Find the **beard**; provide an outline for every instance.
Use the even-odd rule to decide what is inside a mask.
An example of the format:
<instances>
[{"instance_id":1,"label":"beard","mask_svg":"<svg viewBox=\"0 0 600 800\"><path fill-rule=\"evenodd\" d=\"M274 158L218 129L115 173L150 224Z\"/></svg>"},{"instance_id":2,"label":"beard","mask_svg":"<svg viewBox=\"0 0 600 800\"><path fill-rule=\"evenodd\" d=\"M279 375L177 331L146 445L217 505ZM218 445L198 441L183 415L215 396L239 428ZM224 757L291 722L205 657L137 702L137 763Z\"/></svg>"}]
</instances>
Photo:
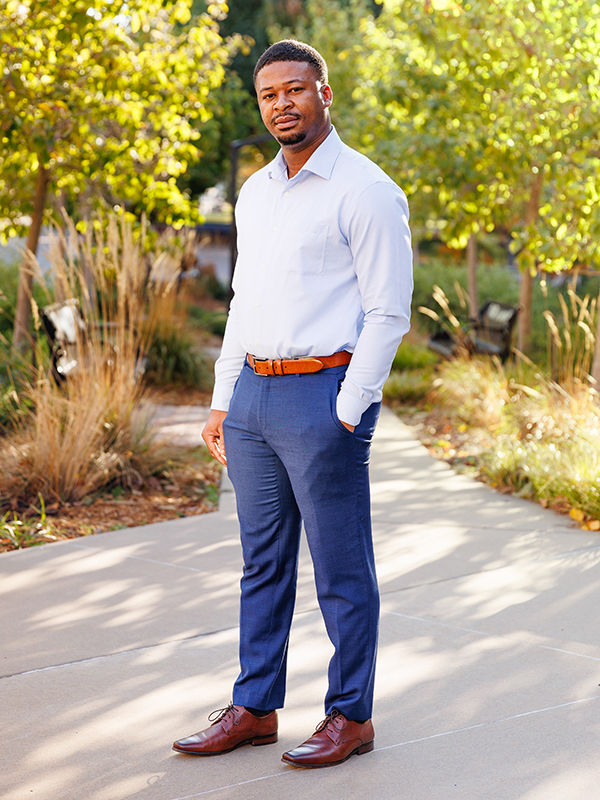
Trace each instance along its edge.
<instances>
[{"instance_id":1,"label":"beard","mask_svg":"<svg viewBox=\"0 0 600 800\"><path fill-rule=\"evenodd\" d=\"M285 146L293 145L301 143L306 137L306 132L295 132L293 131L289 133L282 132L275 135L276 140L280 145Z\"/></svg>"}]
</instances>

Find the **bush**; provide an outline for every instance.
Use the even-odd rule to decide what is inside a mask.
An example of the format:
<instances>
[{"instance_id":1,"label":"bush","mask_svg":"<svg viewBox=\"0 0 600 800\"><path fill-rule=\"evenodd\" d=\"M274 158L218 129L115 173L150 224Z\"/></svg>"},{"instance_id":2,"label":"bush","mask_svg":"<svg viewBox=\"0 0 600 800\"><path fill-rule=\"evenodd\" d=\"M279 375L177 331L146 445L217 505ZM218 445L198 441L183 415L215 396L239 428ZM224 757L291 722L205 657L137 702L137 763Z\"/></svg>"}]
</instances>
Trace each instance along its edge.
<instances>
[{"instance_id":1,"label":"bush","mask_svg":"<svg viewBox=\"0 0 600 800\"><path fill-rule=\"evenodd\" d=\"M209 296L218 301L224 302L228 300L229 296L229 288L220 283L216 276L213 268L203 268L196 281L196 288L201 294Z\"/></svg>"},{"instance_id":2,"label":"bush","mask_svg":"<svg viewBox=\"0 0 600 800\"><path fill-rule=\"evenodd\" d=\"M0 435L12 429L32 411L32 404L23 390L23 376L31 375L31 366L11 352L8 340L3 340L0 333Z\"/></svg>"},{"instance_id":3,"label":"bush","mask_svg":"<svg viewBox=\"0 0 600 800\"><path fill-rule=\"evenodd\" d=\"M145 371L145 381L157 386L163 386L171 384L189 386L205 390L209 390L212 386L212 372L205 360L194 349L193 342L175 327L159 326L152 335L151 341L147 351L147 359Z\"/></svg>"},{"instance_id":4,"label":"bush","mask_svg":"<svg viewBox=\"0 0 600 800\"><path fill-rule=\"evenodd\" d=\"M427 368L416 369L399 372L393 369L383 388L383 398L385 402L393 406L399 404L419 404L425 401L431 390L434 374L432 366Z\"/></svg>"},{"instance_id":5,"label":"bush","mask_svg":"<svg viewBox=\"0 0 600 800\"><path fill-rule=\"evenodd\" d=\"M188 308L188 314L191 322L198 326L201 329L213 335L222 336L224 335L227 318L227 312L223 311L207 309L199 305L190 305Z\"/></svg>"},{"instance_id":6,"label":"bush","mask_svg":"<svg viewBox=\"0 0 600 800\"><path fill-rule=\"evenodd\" d=\"M582 382L571 384L572 392L567 392L556 383L529 369L513 375L496 362L472 360L458 360L440 365L436 382L436 399L446 412L469 431L469 438L476 438L478 428L486 430L488 446L477 457L480 475L493 485L562 510L571 509L584 515L600 518L600 411L597 392Z\"/></svg>"},{"instance_id":7,"label":"bush","mask_svg":"<svg viewBox=\"0 0 600 800\"><path fill-rule=\"evenodd\" d=\"M20 260L14 259L4 261L0 260L0 341L5 340L5 344L12 341L12 336L17 297ZM38 305L43 305L45 296L42 287L36 284L33 293L34 299Z\"/></svg>"},{"instance_id":8,"label":"bush","mask_svg":"<svg viewBox=\"0 0 600 800\"><path fill-rule=\"evenodd\" d=\"M164 299L176 290L177 262L158 252L144 258L130 225L111 217L105 230L99 229L84 240L70 226L70 264L65 264L66 242L55 241L50 254L55 271L55 279L65 297L78 299L87 324L85 336L80 336L74 350L77 366L61 384L51 377L50 365L41 347L36 347L38 366L30 381L20 392L32 406L32 414L17 420L14 430L0 441L0 505L25 508L58 502L72 502L105 487L122 486L127 489L138 488L178 457L177 450L156 442L148 416L142 409L149 406L149 391L139 379L141 354L145 351L160 317ZM90 277L97 292L89 292ZM110 328L110 340L103 335Z\"/></svg>"},{"instance_id":9,"label":"bush","mask_svg":"<svg viewBox=\"0 0 600 800\"><path fill-rule=\"evenodd\" d=\"M426 345L406 339L400 344L392 365L392 370L397 371L406 371L422 369L436 363L438 359L437 355L430 351Z\"/></svg>"},{"instance_id":10,"label":"bush","mask_svg":"<svg viewBox=\"0 0 600 800\"><path fill-rule=\"evenodd\" d=\"M17 262L0 262L0 333L8 341L12 340L12 334L16 304L18 281L18 266Z\"/></svg>"}]
</instances>

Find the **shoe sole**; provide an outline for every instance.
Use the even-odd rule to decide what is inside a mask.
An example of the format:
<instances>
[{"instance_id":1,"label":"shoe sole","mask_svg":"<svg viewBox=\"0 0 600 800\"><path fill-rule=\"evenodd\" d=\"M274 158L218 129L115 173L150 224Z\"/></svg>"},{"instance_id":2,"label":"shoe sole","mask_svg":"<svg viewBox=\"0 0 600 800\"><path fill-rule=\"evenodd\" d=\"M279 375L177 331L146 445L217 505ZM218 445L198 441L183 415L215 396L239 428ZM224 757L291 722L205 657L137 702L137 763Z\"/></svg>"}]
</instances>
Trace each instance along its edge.
<instances>
[{"instance_id":1,"label":"shoe sole","mask_svg":"<svg viewBox=\"0 0 600 800\"><path fill-rule=\"evenodd\" d=\"M242 746L249 744L253 746L260 746L277 743L278 739L278 733L266 736L256 737L243 741L226 750L207 752L197 752L178 748L173 745L172 749L179 754L197 756L211 756L229 753Z\"/></svg>"},{"instance_id":2,"label":"shoe sole","mask_svg":"<svg viewBox=\"0 0 600 800\"><path fill-rule=\"evenodd\" d=\"M339 765L344 763L354 755L361 755L370 752L374 750L374 740L361 746L342 759L338 761L320 764L314 764L303 762L298 762L286 759L285 755L281 758L282 762L291 766L303 768L322 768Z\"/></svg>"}]
</instances>

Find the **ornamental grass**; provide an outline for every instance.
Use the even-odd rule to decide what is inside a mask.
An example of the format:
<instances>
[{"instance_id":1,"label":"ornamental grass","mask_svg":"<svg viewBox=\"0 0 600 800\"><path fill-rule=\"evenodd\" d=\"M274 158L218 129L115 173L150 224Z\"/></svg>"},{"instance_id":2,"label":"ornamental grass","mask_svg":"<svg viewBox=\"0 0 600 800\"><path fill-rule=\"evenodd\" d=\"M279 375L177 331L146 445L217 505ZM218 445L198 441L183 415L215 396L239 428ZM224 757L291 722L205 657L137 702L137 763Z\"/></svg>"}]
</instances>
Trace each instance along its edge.
<instances>
[{"instance_id":1,"label":"ornamental grass","mask_svg":"<svg viewBox=\"0 0 600 800\"><path fill-rule=\"evenodd\" d=\"M471 359L440 364L433 397L453 419L467 427L471 438L478 437L487 444L477 455L476 464L479 477L502 491L509 491L564 512L591 529L600 529L600 405L597 391L586 381L569 378L569 390L531 368L505 368L498 362Z\"/></svg>"},{"instance_id":2,"label":"ornamental grass","mask_svg":"<svg viewBox=\"0 0 600 800\"><path fill-rule=\"evenodd\" d=\"M50 287L35 264L37 282L45 288L48 301L72 299L78 303L83 319L75 346L69 351L76 363L63 380L53 378L43 338L39 308L32 302L37 341L34 345L38 367L30 375L21 374L19 390L32 412L12 418L8 431L0 440L0 510L23 510L77 501L104 487L121 486L128 490L138 488L178 457L176 451L157 441L150 426L150 393L141 379L146 351L160 319L173 306L181 254L172 248L144 254L144 232L137 239L130 224L111 216L104 227L91 228L82 236L67 219L68 236L59 230L53 234L50 250L54 284Z\"/></svg>"}]
</instances>

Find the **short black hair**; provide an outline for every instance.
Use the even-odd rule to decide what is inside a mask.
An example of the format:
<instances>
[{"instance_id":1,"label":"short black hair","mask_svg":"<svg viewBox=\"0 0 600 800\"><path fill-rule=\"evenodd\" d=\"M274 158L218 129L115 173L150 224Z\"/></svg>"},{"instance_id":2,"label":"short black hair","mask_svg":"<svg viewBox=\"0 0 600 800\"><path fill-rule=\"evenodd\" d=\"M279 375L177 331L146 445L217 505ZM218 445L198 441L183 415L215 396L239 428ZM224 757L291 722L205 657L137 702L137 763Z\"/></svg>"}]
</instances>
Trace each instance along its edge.
<instances>
[{"instance_id":1,"label":"short black hair","mask_svg":"<svg viewBox=\"0 0 600 800\"><path fill-rule=\"evenodd\" d=\"M294 61L308 63L313 70L317 79L323 84L328 84L328 72L327 65L324 59L316 49L305 43L290 39L286 39L278 42L269 47L260 57L254 70L253 77L255 85L258 74L263 67L275 62Z\"/></svg>"}]
</instances>

